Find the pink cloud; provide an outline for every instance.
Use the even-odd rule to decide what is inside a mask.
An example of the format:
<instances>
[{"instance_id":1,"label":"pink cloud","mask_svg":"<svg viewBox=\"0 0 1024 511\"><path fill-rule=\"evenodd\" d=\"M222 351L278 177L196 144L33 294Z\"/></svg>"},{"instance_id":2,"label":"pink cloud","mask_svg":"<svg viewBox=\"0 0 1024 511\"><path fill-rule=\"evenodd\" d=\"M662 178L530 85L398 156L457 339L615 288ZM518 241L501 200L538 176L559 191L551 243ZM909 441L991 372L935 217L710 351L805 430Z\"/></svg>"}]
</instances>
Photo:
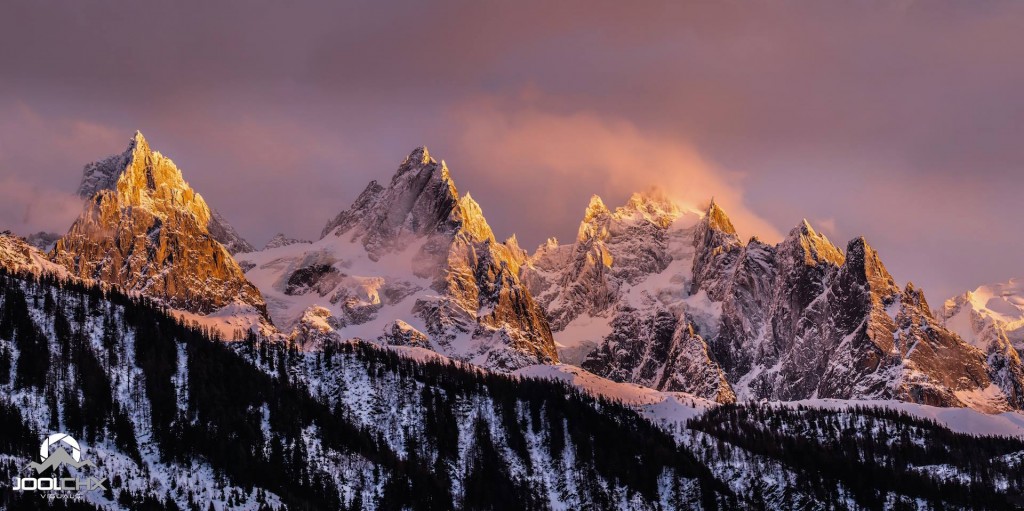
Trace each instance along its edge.
<instances>
[{"instance_id":1,"label":"pink cloud","mask_svg":"<svg viewBox=\"0 0 1024 511\"><path fill-rule=\"evenodd\" d=\"M712 196L727 211L742 236L756 235L771 242L781 238L780 231L744 204L743 174L722 169L706 159L689 142L643 131L629 121L586 111L563 113L537 109L524 102L483 98L463 103L452 116L461 131L456 144L460 160L453 163L453 175L457 184L467 182L462 178L469 171L474 195L483 194L487 217L517 215L518 228L534 232L579 221L591 194L600 194L610 206L621 203L631 193L657 186L681 203L701 209ZM505 210L490 215L490 204Z\"/></svg>"}]
</instances>

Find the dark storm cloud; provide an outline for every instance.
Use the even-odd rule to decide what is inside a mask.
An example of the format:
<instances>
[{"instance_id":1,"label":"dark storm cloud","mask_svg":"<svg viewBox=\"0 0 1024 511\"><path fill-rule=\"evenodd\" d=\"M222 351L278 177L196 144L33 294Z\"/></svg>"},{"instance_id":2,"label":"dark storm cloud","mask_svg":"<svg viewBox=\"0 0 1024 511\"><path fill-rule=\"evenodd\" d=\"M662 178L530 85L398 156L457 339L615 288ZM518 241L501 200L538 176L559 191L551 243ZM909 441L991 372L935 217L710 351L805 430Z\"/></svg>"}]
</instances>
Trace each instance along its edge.
<instances>
[{"instance_id":1,"label":"dark storm cloud","mask_svg":"<svg viewBox=\"0 0 1024 511\"><path fill-rule=\"evenodd\" d=\"M614 205L635 190L657 183L689 203L715 194L745 231L775 239L806 216L839 244L860 233L868 237L900 280L912 280L928 289L933 301L976 284L1020 275L1024 233L1018 210L1024 190L1024 3L900 2L763 2L757 3L491 2L187 2L13 2L0 6L0 181L3 187L0 224L22 229L55 228L69 215L63 198L76 187L81 165L121 149L136 128L181 166L188 180L251 239L261 243L277 231L310 237L372 179L386 179L409 149L424 143L448 163L461 190L472 190L500 235L516 232L527 246L552 235L571 238L590 194L599 193Z\"/></svg>"}]
</instances>

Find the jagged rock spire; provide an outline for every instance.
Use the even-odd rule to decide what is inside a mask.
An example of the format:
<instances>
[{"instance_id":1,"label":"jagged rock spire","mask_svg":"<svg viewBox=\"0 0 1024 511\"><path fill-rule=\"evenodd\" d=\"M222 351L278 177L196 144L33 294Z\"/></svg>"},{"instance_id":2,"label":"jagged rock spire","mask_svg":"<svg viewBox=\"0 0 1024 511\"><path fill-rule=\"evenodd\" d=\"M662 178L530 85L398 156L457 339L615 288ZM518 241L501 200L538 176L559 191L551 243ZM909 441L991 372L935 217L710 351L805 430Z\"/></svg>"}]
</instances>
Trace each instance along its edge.
<instances>
[{"instance_id":1,"label":"jagged rock spire","mask_svg":"<svg viewBox=\"0 0 1024 511\"><path fill-rule=\"evenodd\" d=\"M588 221L599 216L607 214L610 212L599 195L593 194L590 199L584 215L584 221Z\"/></svg>"},{"instance_id":2,"label":"jagged rock spire","mask_svg":"<svg viewBox=\"0 0 1024 511\"><path fill-rule=\"evenodd\" d=\"M736 234L735 228L726 214L717 204L713 198L712 198L706 211L705 216L705 222L709 229L728 234Z\"/></svg>"},{"instance_id":3,"label":"jagged rock spire","mask_svg":"<svg viewBox=\"0 0 1024 511\"><path fill-rule=\"evenodd\" d=\"M841 251L823 235L816 232L806 218L800 224L792 229L786 239L781 243L780 248L786 250L791 248L802 255L802 259L806 265L815 265L827 262L840 267L844 262L845 258Z\"/></svg>"},{"instance_id":4,"label":"jagged rock spire","mask_svg":"<svg viewBox=\"0 0 1024 511\"><path fill-rule=\"evenodd\" d=\"M482 209L479 204L473 199L470 193L467 193L459 199L457 208L453 210L451 219L459 224L462 230L466 232L476 241L495 241L494 235L483 214Z\"/></svg>"},{"instance_id":5,"label":"jagged rock spire","mask_svg":"<svg viewBox=\"0 0 1024 511\"><path fill-rule=\"evenodd\" d=\"M151 149L149 143L140 131L136 131L123 152L85 166L78 193L83 199L91 199L104 190L117 191L127 203L148 208L159 217L163 216L166 209L186 209L208 228L209 234L232 254L254 251L254 247L250 244L217 212L209 207L198 193L194 192L184 179L181 172L170 159Z\"/></svg>"},{"instance_id":6,"label":"jagged rock spire","mask_svg":"<svg viewBox=\"0 0 1024 511\"><path fill-rule=\"evenodd\" d=\"M873 295L888 297L900 293L894 279L883 264L876 251L869 245L864 237L860 236L850 241L847 247L844 269L845 273L852 274L858 283L867 285Z\"/></svg>"},{"instance_id":7,"label":"jagged rock spire","mask_svg":"<svg viewBox=\"0 0 1024 511\"><path fill-rule=\"evenodd\" d=\"M425 147L417 147L404 159L388 185L384 187L372 181L348 211L343 212L325 226L323 234L347 235L361 240L365 247L373 253L378 253L402 246L407 235L420 236L443 230L448 223L461 215L452 213L460 206L459 195L445 163L436 161Z\"/></svg>"},{"instance_id":8,"label":"jagged rock spire","mask_svg":"<svg viewBox=\"0 0 1024 511\"><path fill-rule=\"evenodd\" d=\"M734 259L739 255L734 251L739 250L742 246L734 227L726 214L716 203L713 198L710 203L694 234L694 245L696 249L693 265L693 281L691 287L691 292L695 292L705 281L716 278L715 272L726 266L722 258Z\"/></svg>"},{"instance_id":9,"label":"jagged rock spire","mask_svg":"<svg viewBox=\"0 0 1024 511\"><path fill-rule=\"evenodd\" d=\"M117 181L120 176L128 166L138 147L143 154L149 151L148 143L140 131L136 131L129 141L127 148L123 152L86 165L83 170L83 176L78 191L79 196L85 199L90 198L98 192L105 189L114 189Z\"/></svg>"},{"instance_id":10,"label":"jagged rock spire","mask_svg":"<svg viewBox=\"0 0 1024 511\"><path fill-rule=\"evenodd\" d=\"M151 150L141 132L136 132L124 152L86 167L79 193L89 198L82 213L69 230L57 243L50 255L51 259L79 277L103 281L131 292L140 292L173 308L204 314L238 302L254 307L266 317L265 305L259 291L246 280L242 271L218 237L239 248L250 247L218 216L213 213L202 197L185 182L180 171L169 158Z\"/></svg>"}]
</instances>

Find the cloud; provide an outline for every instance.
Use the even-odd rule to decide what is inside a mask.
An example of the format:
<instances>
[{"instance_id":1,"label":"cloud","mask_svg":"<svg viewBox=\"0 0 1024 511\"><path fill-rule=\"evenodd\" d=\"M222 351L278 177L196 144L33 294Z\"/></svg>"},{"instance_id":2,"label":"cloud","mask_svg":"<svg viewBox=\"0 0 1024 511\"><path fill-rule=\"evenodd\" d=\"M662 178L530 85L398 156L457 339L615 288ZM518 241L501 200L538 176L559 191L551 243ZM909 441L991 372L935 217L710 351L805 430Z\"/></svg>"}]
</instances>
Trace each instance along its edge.
<instances>
[{"instance_id":1,"label":"cloud","mask_svg":"<svg viewBox=\"0 0 1024 511\"><path fill-rule=\"evenodd\" d=\"M4 220L0 226L0 230L9 230L23 236L40 231L64 233L82 210L83 202L76 194L44 188L34 184L8 177L0 178L0 219Z\"/></svg>"},{"instance_id":2,"label":"cloud","mask_svg":"<svg viewBox=\"0 0 1024 511\"><path fill-rule=\"evenodd\" d=\"M781 238L779 231L744 203L743 175L718 168L685 141L667 138L644 131L628 121L602 116L592 111L557 113L539 109L522 100L504 101L493 98L479 98L464 103L454 110L453 119L459 131L455 148L460 159L453 164L452 173L458 186L469 184L484 206L491 223L507 229L525 229L531 242L539 241L545 233L567 236L575 229L592 194L600 194L609 206L622 204L631 193L657 186L683 204L700 209L712 197L725 209L743 236L754 235L773 241Z\"/></svg>"},{"instance_id":3,"label":"cloud","mask_svg":"<svg viewBox=\"0 0 1024 511\"><path fill-rule=\"evenodd\" d=\"M457 1L381 3L303 2L196 2L68 5L56 10L43 3L17 0L0 5L0 46L20 49L0 53L0 176L43 189L73 191L84 163L123 149L126 137L141 128L156 148L175 159L195 188L256 244L280 230L297 237L312 237L372 179L388 179L409 149L423 143L450 163L459 186L477 196L497 233L519 233L525 245L552 234L572 237L590 194L599 192L609 204L622 203L630 191L657 183L690 201L715 195L744 231L770 237L772 225L785 232L805 217L825 233L833 217L837 244L863 233L878 250L898 279L913 279L934 297L1020 274L1024 235L1018 212L1024 189L1024 144L1020 144L1024 3L904 2L897 4L814 2L563 2L469 3ZM0 219L0 225L22 221L23 208ZM12 105L30 105L32 116Z\"/></svg>"},{"instance_id":4,"label":"cloud","mask_svg":"<svg viewBox=\"0 0 1024 511\"><path fill-rule=\"evenodd\" d=\"M831 217L825 218L817 218L813 220L813 226L828 236L833 237L837 235L837 230L836 219Z\"/></svg>"},{"instance_id":5,"label":"cloud","mask_svg":"<svg viewBox=\"0 0 1024 511\"><path fill-rule=\"evenodd\" d=\"M79 119L59 117L49 118L21 103L0 104L0 227L24 235L39 231L64 233L82 209L82 202L73 191L77 186L82 166L88 159L83 160L83 155L95 154L96 148L110 146L118 137L115 130L100 124Z\"/></svg>"}]
</instances>

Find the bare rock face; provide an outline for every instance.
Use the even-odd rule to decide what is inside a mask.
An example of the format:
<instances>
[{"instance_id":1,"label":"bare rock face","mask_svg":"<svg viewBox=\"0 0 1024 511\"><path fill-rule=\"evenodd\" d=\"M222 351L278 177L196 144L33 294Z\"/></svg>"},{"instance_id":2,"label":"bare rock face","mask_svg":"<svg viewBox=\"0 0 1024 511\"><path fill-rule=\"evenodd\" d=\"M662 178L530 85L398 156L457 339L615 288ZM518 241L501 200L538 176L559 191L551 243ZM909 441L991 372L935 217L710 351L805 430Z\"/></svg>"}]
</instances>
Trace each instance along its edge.
<instances>
[{"instance_id":1,"label":"bare rock face","mask_svg":"<svg viewBox=\"0 0 1024 511\"><path fill-rule=\"evenodd\" d=\"M284 327L293 324L301 307L313 303L329 309L342 337L427 347L450 357L498 370L513 370L531 364L556 362L558 357L544 312L518 277L527 256L514 237L504 242L497 241L479 206L469 194L460 196L445 164L432 158L425 147L414 150L402 163L386 187L372 181L351 206L326 224L321 239L308 245L292 245L245 255L242 262L253 265L247 273L271 300L270 312Z\"/></svg>"},{"instance_id":2,"label":"bare rock face","mask_svg":"<svg viewBox=\"0 0 1024 511\"><path fill-rule=\"evenodd\" d=\"M659 307L641 312L629 306L622 306L612 322L613 331L581 365L584 369L615 381L629 382L664 391L678 391L687 392L723 403L735 403L736 397L721 370L710 354L706 343L696 332L693 324L675 313Z\"/></svg>"},{"instance_id":3,"label":"bare rock face","mask_svg":"<svg viewBox=\"0 0 1024 511\"><path fill-rule=\"evenodd\" d=\"M222 244L213 237L207 226L219 223L201 196L191 189L171 160L150 149L146 140L137 132L125 152L86 167L80 193L90 193L83 212L50 253L50 259L77 276L109 283L130 292L139 292L173 308L206 315L232 303L248 304L266 315L265 304L258 290L246 280L241 269Z\"/></svg>"}]
</instances>

